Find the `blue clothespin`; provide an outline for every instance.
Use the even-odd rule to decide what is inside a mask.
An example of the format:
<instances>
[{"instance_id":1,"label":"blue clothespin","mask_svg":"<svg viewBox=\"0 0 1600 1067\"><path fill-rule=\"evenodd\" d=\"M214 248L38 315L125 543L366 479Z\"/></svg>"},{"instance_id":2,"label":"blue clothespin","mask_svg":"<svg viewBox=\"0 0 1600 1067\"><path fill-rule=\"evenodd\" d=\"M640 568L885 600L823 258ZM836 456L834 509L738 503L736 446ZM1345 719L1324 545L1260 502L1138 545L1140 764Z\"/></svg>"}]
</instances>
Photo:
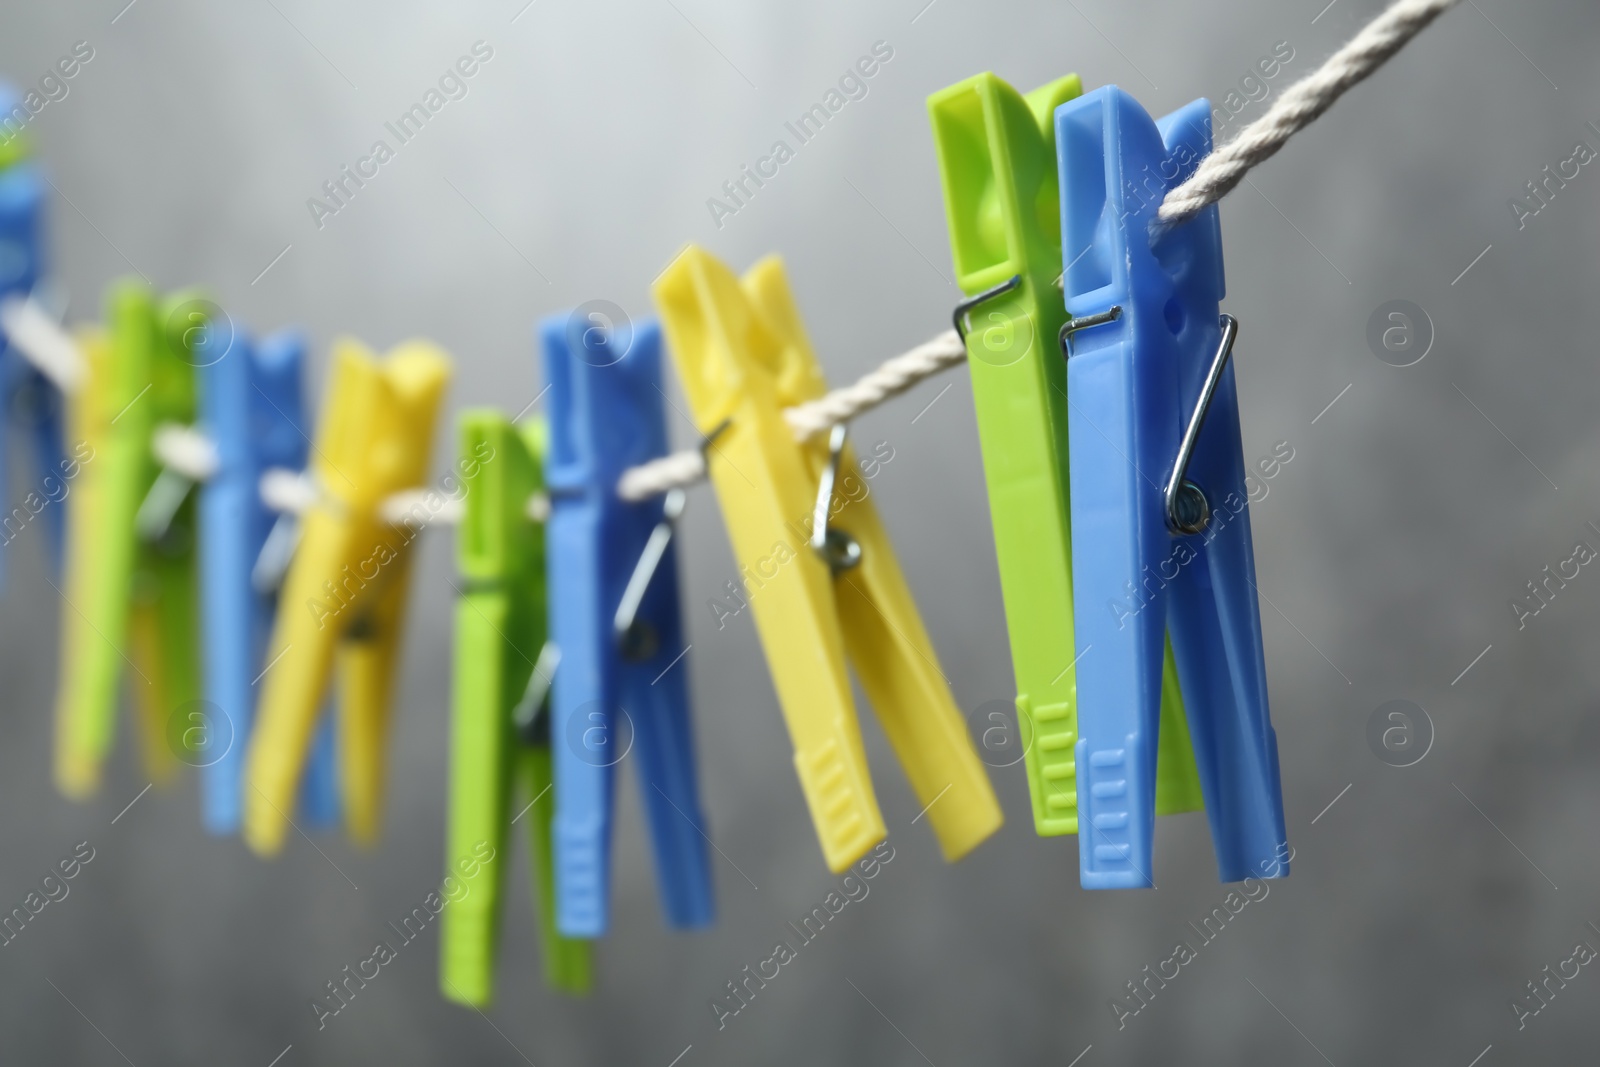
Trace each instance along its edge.
<instances>
[{"instance_id":1,"label":"blue clothespin","mask_svg":"<svg viewBox=\"0 0 1600 1067\"><path fill-rule=\"evenodd\" d=\"M11 500L6 482L6 420L18 417L31 437L37 476L27 490L40 500L49 499L41 517L53 568L60 571L67 465L64 446L62 397L53 384L12 346L0 331L0 500L7 518L21 502ZM0 130L0 301L31 296L44 274L42 207L45 183L38 165L30 160L26 135ZM11 87L0 83L0 113L9 116L20 99ZM7 526L0 534L0 542L7 542L20 531Z\"/></svg>"},{"instance_id":2,"label":"blue clothespin","mask_svg":"<svg viewBox=\"0 0 1600 1067\"><path fill-rule=\"evenodd\" d=\"M263 473L271 468L304 469L307 460L302 369L307 344L302 334L279 331L255 346L243 330L225 317L207 328L199 374L201 431L215 444L219 468L200 490L199 515L204 643L204 689L210 720L204 724L219 747L214 753L201 750L203 818L207 829L220 835L237 833L241 817L244 760L260 689L259 676L272 665L262 662L278 599L278 588L294 538L294 516L279 516L264 505L258 488ZM300 806L307 820L318 826L332 826L339 818L331 716L325 714L302 787Z\"/></svg>"},{"instance_id":3,"label":"blue clothespin","mask_svg":"<svg viewBox=\"0 0 1600 1067\"><path fill-rule=\"evenodd\" d=\"M1156 212L1168 189L1180 184L1211 149L1210 104L1202 98L1156 123L1129 94L1109 85L1059 107L1055 112L1065 268L1067 375L1079 713L1080 873L1084 888L1150 887L1156 757L1164 631L1170 630L1222 881L1287 874L1287 852L1275 735L1270 724L1235 382L1228 360L1237 326L1217 310L1224 291L1219 216L1214 204L1188 223L1159 231Z\"/></svg>"},{"instance_id":4,"label":"blue clothespin","mask_svg":"<svg viewBox=\"0 0 1600 1067\"><path fill-rule=\"evenodd\" d=\"M675 554L669 548L671 525L685 498L626 502L616 494L622 471L666 453L659 326L652 320L606 332L562 315L542 325L550 443L546 459L546 483L551 502L546 538L551 638L561 653L553 683L551 724L556 796L555 854L558 927L566 936L599 937L607 928L614 766L627 756L630 733L654 851L661 896L669 924L682 928L708 925L713 915L711 882L694 765Z\"/></svg>"}]
</instances>

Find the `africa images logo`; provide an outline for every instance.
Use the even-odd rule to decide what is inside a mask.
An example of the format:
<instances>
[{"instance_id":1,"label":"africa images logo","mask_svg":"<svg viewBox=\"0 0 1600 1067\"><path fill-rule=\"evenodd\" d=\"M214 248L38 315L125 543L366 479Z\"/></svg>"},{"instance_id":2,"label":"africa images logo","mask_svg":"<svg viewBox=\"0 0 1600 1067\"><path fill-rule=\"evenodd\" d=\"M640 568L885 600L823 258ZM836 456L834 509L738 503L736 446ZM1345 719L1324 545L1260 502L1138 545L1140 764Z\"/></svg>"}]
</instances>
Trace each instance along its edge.
<instances>
[{"instance_id":1,"label":"africa images logo","mask_svg":"<svg viewBox=\"0 0 1600 1067\"><path fill-rule=\"evenodd\" d=\"M756 159L754 167L741 165L739 174L722 184L721 191L726 198L709 197L705 204L717 229L723 228L725 219L738 213L766 183L763 179L774 179L780 172L781 167L795 158L798 147L810 143L831 119L842 111L848 102L865 99L869 92L869 82L894 56L894 49L886 40L878 40L871 46L871 54L862 56L839 77L836 87L830 87L819 102L806 109L794 122L784 122L785 130L795 138L795 147L784 138L775 139L767 154Z\"/></svg>"},{"instance_id":2,"label":"africa images logo","mask_svg":"<svg viewBox=\"0 0 1600 1067\"><path fill-rule=\"evenodd\" d=\"M406 145L418 135L424 126L450 102L464 99L470 91L468 82L494 55L493 47L482 39L471 44L470 54L459 57L422 96L393 122L385 122L385 128L396 138L394 148L383 138L376 139L366 155L357 158L353 172L349 165L342 165L335 177L321 183L326 200L313 196L307 199L306 206L318 230L324 229L326 218L338 214L369 181L378 175L382 166L396 157L398 147Z\"/></svg>"}]
</instances>

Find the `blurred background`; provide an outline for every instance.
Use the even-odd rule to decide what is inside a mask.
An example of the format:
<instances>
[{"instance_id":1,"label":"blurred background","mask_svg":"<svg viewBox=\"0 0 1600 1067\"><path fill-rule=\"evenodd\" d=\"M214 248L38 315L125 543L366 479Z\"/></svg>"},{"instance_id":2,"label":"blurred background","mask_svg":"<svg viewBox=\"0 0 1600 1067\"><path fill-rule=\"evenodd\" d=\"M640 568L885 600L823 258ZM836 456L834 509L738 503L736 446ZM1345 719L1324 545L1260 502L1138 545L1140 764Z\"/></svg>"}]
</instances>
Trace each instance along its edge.
<instances>
[{"instance_id":1,"label":"blurred background","mask_svg":"<svg viewBox=\"0 0 1600 1067\"><path fill-rule=\"evenodd\" d=\"M1021 765L993 769L1008 825L960 864L947 867L868 708L860 711L895 857L819 939L720 1032L708 1002L838 884L824 867L791 764L791 749L748 611L718 627L707 604L737 572L711 489L694 489L680 549L704 803L717 849L718 924L692 937L663 929L632 768L620 774L614 923L588 1000L563 999L542 987L522 840L515 842L495 1007L483 1014L441 1000L431 930L319 1032L309 1001L439 882L444 845L453 556L447 529L423 536L395 713L387 831L370 853L329 832L267 863L200 828L195 775L147 795L127 716L104 789L85 806L59 797L48 775L59 614L38 526L10 544L0 628L0 907L11 908L80 840L96 850L70 890L0 951L0 1060L9 1063L615 1063L1132 1064L1565 1063L1590 1052L1600 979L1584 968L1520 1026L1511 1001L1599 936L1600 580L1586 568L1522 626L1511 602L1583 542L1600 549L1600 396L1591 317L1600 271L1600 170L1590 164L1539 203L1525 185L1600 140L1600 8L1574 0L1475 0L1449 13L1222 202L1246 459L1293 451L1252 511L1269 677L1294 865L1132 1018L1108 1007L1224 899L1202 814L1160 820L1155 891L1086 893L1078 888L1076 839L1034 836ZM985 69L1026 90L1070 71L1130 90L1157 116L1201 95L1239 105L1225 139L1382 9L1377 0L736 4L707 1L376 3L101 1L7 6L0 35L0 76L27 90L83 41L94 55L29 125L50 180L51 258L75 319L97 318L105 284L137 270L165 290L196 282L256 331L298 323L315 339L312 393L320 397L329 341L347 333L380 348L421 335L456 357L449 406L524 407L542 388L531 338L538 318L596 299L648 316L648 284L687 240L702 243L740 270L768 251L782 253L822 361L836 385L944 329L957 299L925 97ZM859 420L853 435L894 451L872 485L961 708L973 713L1014 693L968 379L955 371ZM732 216L707 205L879 41L893 53L854 100ZM316 218L308 205L480 40L493 57L338 213ZM1368 738L1375 710L1403 699L1416 742L1403 759ZM1416 347L1402 357L1368 341L1391 301L1408 301ZM454 430L440 431L434 473L450 466ZM35 477L13 439L14 492ZM1260 79L1258 61L1288 55L1277 77Z\"/></svg>"}]
</instances>

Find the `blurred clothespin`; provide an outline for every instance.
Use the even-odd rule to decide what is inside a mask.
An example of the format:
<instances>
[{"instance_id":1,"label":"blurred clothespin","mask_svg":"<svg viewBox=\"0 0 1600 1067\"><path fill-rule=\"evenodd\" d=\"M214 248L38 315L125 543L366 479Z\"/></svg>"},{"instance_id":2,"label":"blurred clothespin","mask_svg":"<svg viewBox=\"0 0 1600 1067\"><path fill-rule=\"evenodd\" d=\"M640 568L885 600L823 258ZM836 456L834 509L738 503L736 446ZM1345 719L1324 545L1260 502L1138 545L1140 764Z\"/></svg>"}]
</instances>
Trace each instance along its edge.
<instances>
[{"instance_id":1,"label":"blurred clothespin","mask_svg":"<svg viewBox=\"0 0 1600 1067\"><path fill-rule=\"evenodd\" d=\"M622 471L667 453L659 328L654 321L599 327L574 316L547 319L542 329L550 439L545 461L551 508L546 530L552 639L561 653L554 681L552 728L556 774L556 865L559 926L569 936L597 937L607 930L614 767L634 750L664 911L675 928L702 927L713 919L712 885L695 769L675 551L669 545L673 521L684 504L682 490L664 500L624 501L616 491Z\"/></svg>"},{"instance_id":2,"label":"blurred clothespin","mask_svg":"<svg viewBox=\"0 0 1600 1067\"><path fill-rule=\"evenodd\" d=\"M211 450L212 472L200 488L199 515L205 706L192 711L193 725L182 737L200 741L179 756L202 768L202 816L209 831L219 834L237 833L241 817L244 759L266 662L264 656L282 581L297 539L298 517L270 510L260 497L259 481L269 469L303 470L308 455L302 370L307 342L297 331L279 331L258 343L220 311L205 331L199 358L199 438L188 447ZM332 714L323 714L299 806L311 824L325 827L337 821L338 803Z\"/></svg>"},{"instance_id":3,"label":"blurred clothespin","mask_svg":"<svg viewBox=\"0 0 1600 1067\"><path fill-rule=\"evenodd\" d=\"M1080 569L1075 631L1079 645L1079 807L1089 824L1080 834L1081 883L1088 888L1151 886L1154 773L1157 743L1162 634L1170 630L1223 882L1286 874L1284 824L1275 735L1270 724L1235 382L1229 359L1237 324L1217 310L1224 291L1219 215L1214 204L1186 223L1164 230L1156 217L1166 191L1185 180L1211 148L1210 104L1201 98L1156 123L1129 94L1109 85L1056 110L1063 247L1084 250L1064 271L1066 388L1075 410L1070 424L1073 548Z\"/></svg>"},{"instance_id":4,"label":"blurred clothespin","mask_svg":"<svg viewBox=\"0 0 1600 1067\"><path fill-rule=\"evenodd\" d=\"M984 72L932 95L928 102L940 168L957 284L970 296L955 310L956 327L966 342L1017 689L1016 705L1036 831L1045 836L1080 832L1076 761L1079 661L1100 651L1075 652L1072 535L1068 512L1068 427L1098 416L1069 395L1056 337L1066 317L1057 285L1063 262L1052 116L1057 106L1080 95L1081 82L1070 74L1024 96L993 74ZM1162 813L1195 810L1202 803L1170 652L1161 707L1162 737L1157 808Z\"/></svg>"},{"instance_id":5,"label":"blurred clothespin","mask_svg":"<svg viewBox=\"0 0 1600 1067\"><path fill-rule=\"evenodd\" d=\"M194 482L158 464L153 443L158 425L186 425L194 419L196 346L203 333L190 318L190 309L205 303L191 294L177 294L158 304L144 284L126 280L111 287L107 311L108 336L90 339L91 374L73 398L74 438L87 447L67 551L62 670L58 696L57 782L68 795L83 798L94 791L113 738L118 684L124 664L131 668L130 685L141 723L148 774L163 782L176 764L168 728L200 698L194 506L189 492Z\"/></svg>"},{"instance_id":6,"label":"blurred clothespin","mask_svg":"<svg viewBox=\"0 0 1600 1067\"><path fill-rule=\"evenodd\" d=\"M365 844L376 839L385 762L385 742L415 528L387 523L381 513L382 500L396 491L416 487L425 481L435 419L450 374L449 357L426 341L402 344L382 362L356 340L335 342L332 373L311 467L319 494L301 517L301 535L286 577L265 661L261 696L248 756L245 792L245 837L263 855L278 852L288 828L288 814L310 749L317 712L337 660L338 752L343 811L350 834Z\"/></svg>"},{"instance_id":7,"label":"blurred clothespin","mask_svg":"<svg viewBox=\"0 0 1600 1067\"><path fill-rule=\"evenodd\" d=\"M64 441L65 395L77 387L84 372L83 358L60 330L59 315L43 306L52 300L44 290L43 175L31 156L31 146L25 132L0 129L0 504L0 543L9 543L39 514L53 568L60 570L65 508L71 477L63 474L70 462ZM13 501L6 485L8 478L6 423L15 420L32 438L34 476L20 501ZM20 103L12 87L0 85L0 114L9 115Z\"/></svg>"},{"instance_id":8,"label":"blurred clothespin","mask_svg":"<svg viewBox=\"0 0 1600 1067\"><path fill-rule=\"evenodd\" d=\"M533 419L516 427L500 412L479 409L461 415L460 449L465 509L457 534L457 559L462 581L456 606L451 759L446 874L465 884L464 894L442 914L440 985L446 997L481 1008L490 1004L511 828L525 818L546 983L565 992L587 992L590 982L589 942L563 936L557 929L553 861L554 797L548 699L555 656L547 640L544 530L528 511L543 485L544 424Z\"/></svg>"},{"instance_id":9,"label":"blurred clothespin","mask_svg":"<svg viewBox=\"0 0 1600 1067\"><path fill-rule=\"evenodd\" d=\"M827 390L777 258L757 263L742 281L706 251L690 245L658 279L653 292L696 423L705 433L727 422L713 449L712 476L737 557L750 577L749 599L795 748L795 763L829 869L841 873L887 833L870 780L845 662L848 657L950 861L963 855L1001 826L1002 814L942 673L888 539L837 426L830 440L798 441L782 409L819 396Z\"/></svg>"}]
</instances>

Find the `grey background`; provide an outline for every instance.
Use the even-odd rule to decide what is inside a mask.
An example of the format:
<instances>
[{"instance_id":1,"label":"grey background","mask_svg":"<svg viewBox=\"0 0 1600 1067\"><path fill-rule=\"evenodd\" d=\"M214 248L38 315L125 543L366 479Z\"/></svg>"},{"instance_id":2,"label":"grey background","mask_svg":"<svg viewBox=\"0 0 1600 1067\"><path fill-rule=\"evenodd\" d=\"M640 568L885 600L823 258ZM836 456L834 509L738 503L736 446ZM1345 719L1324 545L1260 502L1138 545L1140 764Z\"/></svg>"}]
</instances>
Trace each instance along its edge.
<instances>
[{"instance_id":1,"label":"grey background","mask_svg":"<svg viewBox=\"0 0 1600 1067\"><path fill-rule=\"evenodd\" d=\"M704 797L717 846L718 925L703 935L666 933L658 913L632 772L622 774L614 931L599 948L595 996L570 1002L541 988L519 841L495 1007L484 1017L439 998L432 931L318 1033L307 1001L440 878L447 742L451 545L441 530L422 544L395 722L387 832L370 854L331 833L267 863L200 830L193 776L117 815L145 785L126 724L102 794L82 807L58 797L48 778L58 610L35 527L13 545L0 627L0 904L8 908L80 839L97 858L0 958L0 1061L8 1063L270 1063L423 1063L896 1063L1440 1063L1562 1063L1591 1058L1600 978L1585 971L1519 1033L1509 1000L1598 922L1599 581L1588 568L1520 632L1508 601L1600 521L1592 310L1600 253L1600 170L1590 165L1520 232L1506 201L1581 139L1600 148L1600 9L1579 2L1479 0L1453 11L1223 203L1247 458L1287 440L1295 454L1253 512L1271 689L1295 867L1120 1032L1106 1003L1223 899L1202 815L1161 820L1156 891L1087 893L1077 888L1075 839L1033 835L1020 766L993 773L1009 823L961 865L946 867L875 724L864 730L897 857L829 930L719 1034L706 1002L831 888L790 764L790 749L748 612L719 632L703 602L736 573L711 490L695 490L682 551ZM539 389L531 339L536 318L599 297L645 315L649 282L684 241L700 241L740 269L771 249L783 253L824 365L838 383L944 328L955 291L924 97L985 68L1025 90L1067 71L1129 88L1158 116L1199 94L1221 99L1281 39L1297 52L1273 92L1313 67L1382 6L1372 0L1014 3L740 5L690 1L318 5L304 0L38 4L6 0L0 73L29 84L80 39L97 55L33 124L58 194L48 203L55 258L78 317L94 316L105 283L135 267L165 288L199 282L250 325L303 324L317 342L316 391L329 339L345 331L383 348L412 335L437 339L458 359L449 404L521 408ZM1011 696L1011 674L968 384L958 371L860 420L856 435L897 452L873 486L962 708ZM704 203L881 38L895 55L856 100L719 231ZM495 56L448 107L320 231L304 204L480 38ZM1395 298L1423 306L1437 331L1428 358L1403 370L1376 360L1364 337L1372 310ZM1438 733L1422 763L1396 770L1367 748L1367 717L1391 698L1423 705Z\"/></svg>"}]
</instances>

